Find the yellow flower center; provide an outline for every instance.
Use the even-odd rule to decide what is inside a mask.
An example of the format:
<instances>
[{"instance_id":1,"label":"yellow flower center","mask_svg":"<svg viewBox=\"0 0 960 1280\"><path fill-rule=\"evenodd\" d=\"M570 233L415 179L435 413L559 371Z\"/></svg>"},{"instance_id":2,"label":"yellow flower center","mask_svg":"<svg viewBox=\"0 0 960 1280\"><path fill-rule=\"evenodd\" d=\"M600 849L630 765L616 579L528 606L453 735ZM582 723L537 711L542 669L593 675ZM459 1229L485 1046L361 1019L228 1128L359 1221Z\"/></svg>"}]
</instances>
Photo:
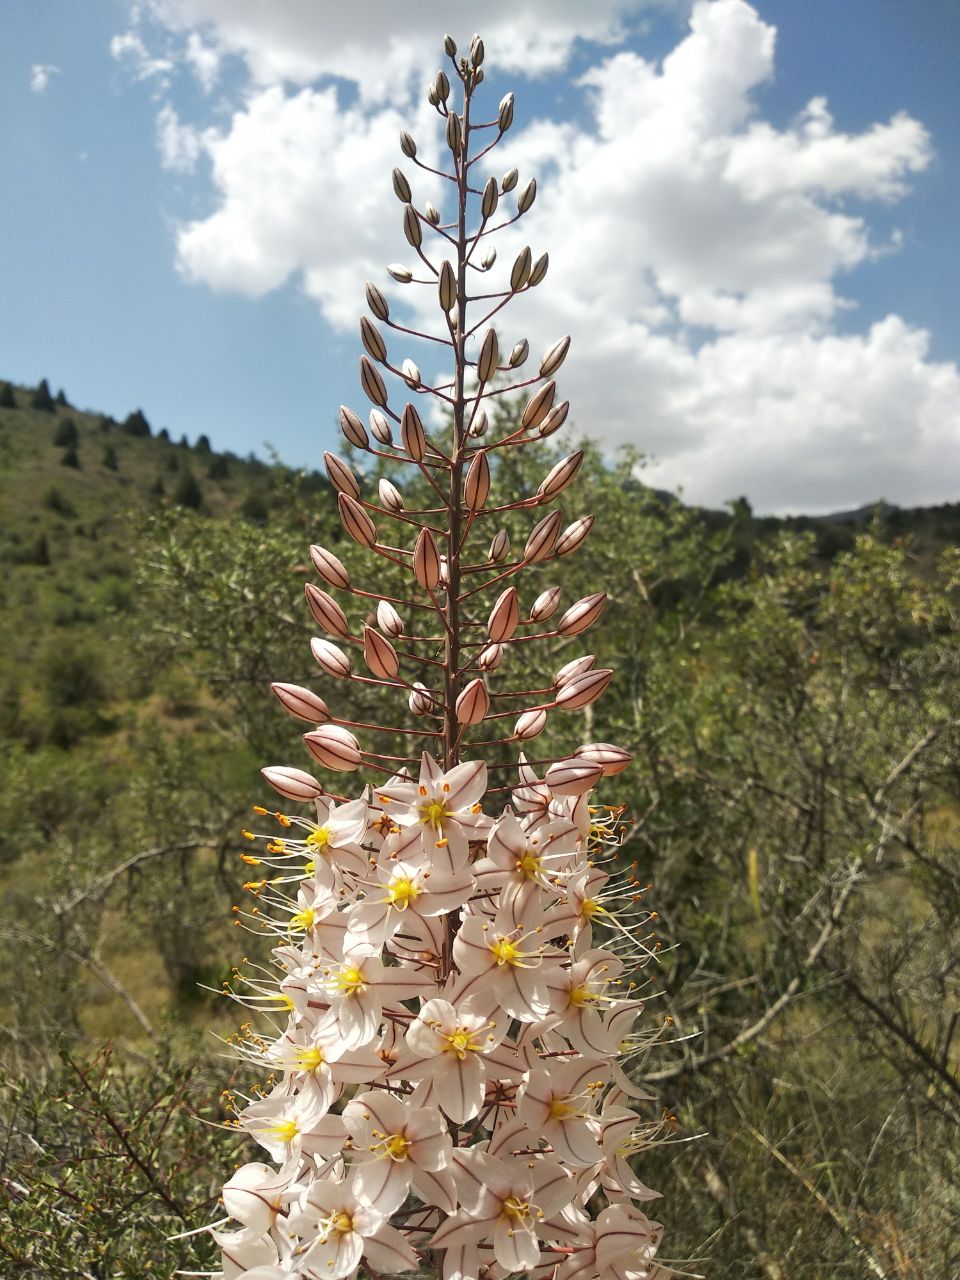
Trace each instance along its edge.
<instances>
[{"instance_id":1,"label":"yellow flower center","mask_svg":"<svg viewBox=\"0 0 960 1280\"><path fill-rule=\"evenodd\" d=\"M321 853L329 844L331 840L331 833L327 827L321 827L309 834L306 841L308 847Z\"/></svg>"},{"instance_id":2,"label":"yellow flower center","mask_svg":"<svg viewBox=\"0 0 960 1280\"><path fill-rule=\"evenodd\" d=\"M548 1118L554 1120L564 1120L577 1115L576 1109L564 1098L554 1098L549 1105L549 1113Z\"/></svg>"},{"instance_id":3,"label":"yellow flower center","mask_svg":"<svg viewBox=\"0 0 960 1280\"><path fill-rule=\"evenodd\" d=\"M460 1061L465 1060L468 1052L479 1052L479 1047L474 1038L475 1033L466 1027L458 1027L455 1031L444 1036L447 1041L447 1051L453 1051Z\"/></svg>"},{"instance_id":4,"label":"yellow flower center","mask_svg":"<svg viewBox=\"0 0 960 1280\"><path fill-rule=\"evenodd\" d=\"M345 996L355 996L365 987L363 976L358 967L343 967L337 977L337 986Z\"/></svg>"},{"instance_id":5,"label":"yellow flower center","mask_svg":"<svg viewBox=\"0 0 960 1280\"><path fill-rule=\"evenodd\" d=\"M333 1230L341 1234L345 1234L351 1232L353 1228L352 1218L345 1210L340 1210L334 1214L331 1220L331 1226Z\"/></svg>"},{"instance_id":6,"label":"yellow flower center","mask_svg":"<svg viewBox=\"0 0 960 1280\"><path fill-rule=\"evenodd\" d=\"M604 907L600 904L598 900L591 898L585 898L582 905L581 913L586 920L591 920L595 915L607 913Z\"/></svg>"},{"instance_id":7,"label":"yellow flower center","mask_svg":"<svg viewBox=\"0 0 960 1280\"><path fill-rule=\"evenodd\" d=\"M453 815L443 802L433 801L421 806L419 811L421 823L440 830L443 820Z\"/></svg>"},{"instance_id":8,"label":"yellow flower center","mask_svg":"<svg viewBox=\"0 0 960 1280\"><path fill-rule=\"evenodd\" d=\"M519 964L522 958L522 954L513 942L506 938L501 937L495 942L488 944L498 966L511 965L515 966Z\"/></svg>"},{"instance_id":9,"label":"yellow flower center","mask_svg":"<svg viewBox=\"0 0 960 1280\"><path fill-rule=\"evenodd\" d=\"M404 910L422 894L422 888L416 882L407 877L402 877L392 881L388 886L388 897L391 904L399 910Z\"/></svg>"},{"instance_id":10,"label":"yellow flower center","mask_svg":"<svg viewBox=\"0 0 960 1280\"><path fill-rule=\"evenodd\" d=\"M396 1162L404 1162L407 1158L409 1149L412 1145L412 1141L400 1134L387 1137L382 1144L384 1154L390 1159Z\"/></svg>"},{"instance_id":11,"label":"yellow flower center","mask_svg":"<svg viewBox=\"0 0 960 1280\"><path fill-rule=\"evenodd\" d=\"M312 907L307 907L291 916L290 927L291 931L300 930L307 930L311 928L315 921L315 914Z\"/></svg>"},{"instance_id":12,"label":"yellow flower center","mask_svg":"<svg viewBox=\"0 0 960 1280\"><path fill-rule=\"evenodd\" d=\"M503 1216L514 1222L526 1224L530 1218L530 1203L511 1195L503 1202L501 1211Z\"/></svg>"},{"instance_id":13,"label":"yellow flower center","mask_svg":"<svg viewBox=\"0 0 960 1280\"><path fill-rule=\"evenodd\" d=\"M285 1143L291 1143L299 1131L298 1126L296 1122L292 1120L280 1121L269 1127L266 1132L274 1136L281 1141Z\"/></svg>"},{"instance_id":14,"label":"yellow flower center","mask_svg":"<svg viewBox=\"0 0 960 1280\"><path fill-rule=\"evenodd\" d=\"M541 866L540 860L533 850L528 849L522 858L517 861L517 870L526 878L531 879L540 874Z\"/></svg>"},{"instance_id":15,"label":"yellow flower center","mask_svg":"<svg viewBox=\"0 0 960 1280\"><path fill-rule=\"evenodd\" d=\"M324 1063L323 1051L319 1047L313 1046L299 1047L294 1055L297 1069L305 1071L314 1071Z\"/></svg>"},{"instance_id":16,"label":"yellow flower center","mask_svg":"<svg viewBox=\"0 0 960 1280\"><path fill-rule=\"evenodd\" d=\"M594 1002L598 999L597 995L589 990L586 985L572 987L569 998L570 1004L574 1007L581 1008Z\"/></svg>"}]
</instances>

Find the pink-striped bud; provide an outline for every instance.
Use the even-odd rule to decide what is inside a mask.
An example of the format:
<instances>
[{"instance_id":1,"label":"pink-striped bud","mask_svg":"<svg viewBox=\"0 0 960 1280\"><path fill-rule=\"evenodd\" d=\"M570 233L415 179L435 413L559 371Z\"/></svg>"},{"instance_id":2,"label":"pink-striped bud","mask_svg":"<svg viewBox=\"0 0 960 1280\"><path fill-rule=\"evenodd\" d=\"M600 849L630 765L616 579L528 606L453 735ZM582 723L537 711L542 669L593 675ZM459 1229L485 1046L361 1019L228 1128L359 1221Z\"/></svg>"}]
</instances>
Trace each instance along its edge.
<instances>
[{"instance_id":1,"label":"pink-striped bud","mask_svg":"<svg viewBox=\"0 0 960 1280\"><path fill-rule=\"evenodd\" d=\"M389 317L389 306L385 297L380 289L370 281L365 284L365 293L367 304L374 315L382 321L387 321Z\"/></svg>"},{"instance_id":2,"label":"pink-striped bud","mask_svg":"<svg viewBox=\"0 0 960 1280\"><path fill-rule=\"evenodd\" d=\"M445 586L449 585L449 565L447 555L440 554L440 582Z\"/></svg>"},{"instance_id":3,"label":"pink-striped bud","mask_svg":"<svg viewBox=\"0 0 960 1280\"><path fill-rule=\"evenodd\" d=\"M549 254L544 251L532 264L529 277L527 283L530 288L534 287L540 283L545 277L549 266Z\"/></svg>"},{"instance_id":4,"label":"pink-striped bud","mask_svg":"<svg viewBox=\"0 0 960 1280\"><path fill-rule=\"evenodd\" d=\"M476 724L483 720L489 709L489 695L482 678L476 678L468 683L456 701L455 710L456 718L459 723L466 725Z\"/></svg>"},{"instance_id":5,"label":"pink-striped bud","mask_svg":"<svg viewBox=\"0 0 960 1280\"><path fill-rule=\"evenodd\" d=\"M281 796L292 801L304 803L314 800L324 793L322 785L311 775L302 770L285 766L262 767L261 775Z\"/></svg>"},{"instance_id":6,"label":"pink-striped bud","mask_svg":"<svg viewBox=\"0 0 960 1280\"><path fill-rule=\"evenodd\" d=\"M294 684L275 682L270 687L286 712L295 718L316 724L324 724L330 717L328 708L324 700L306 688Z\"/></svg>"},{"instance_id":7,"label":"pink-striped bud","mask_svg":"<svg viewBox=\"0 0 960 1280\"><path fill-rule=\"evenodd\" d=\"M491 542L488 554L488 559L496 563L506 559L510 551L510 540L509 535L506 530L500 529L495 535Z\"/></svg>"},{"instance_id":8,"label":"pink-striped bud","mask_svg":"<svg viewBox=\"0 0 960 1280\"><path fill-rule=\"evenodd\" d=\"M490 640L496 643L501 643L509 639L514 633L520 621L520 611L516 588L511 586L498 597L488 618L487 627Z\"/></svg>"},{"instance_id":9,"label":"pink-striped bud","mask_svg":"<svg viewBox=\"0 0 960 1280\"><path fill-rule=\"evenodd\" d=\"M540 377L550 378L558 371L566 357L571 341L570 336L565 336L552 345L543 356L539 368Z\"/></svg>"},{"instance_id":10,"label":"pink-striped bud","mask_svg":"<svg viewBox=\"0 0 960 1280\"><path fill-rule=\"evenodd\" d=\"M584 708L599 698L608 686L613 674L611 669L595 669L578 676L563 687L556 696L555 705L561 710L576 710Z\"/></svg>"},{"instance_id":11,"label":"pink-striped bud","mask_svg":"<svg viewBox=\"0 0 960 1280\"><path fill-rule=\"evenodd\" d=\"M530 612L530 621L541 622L552 616L557 609L561 595L561 589L555 586L547 589L536 598Z\"/></svg>"},{"instance_id":12,"label":"pink-striped bud","mask_svg":"<svg viewBox=\"0 0 960 1280\"><path fill-rule=\"evenodd\" d=\"M372 403L381 408L386 406L388 398L387 390L383 379L379 372L367 355L360 357L360 377L362 389Z\"/></svg>"},{"instance_id":13,"label":"pink-striped bud","mask_svg":"<svg viewBox=\"0 0 960 1280\"><path fill-rule=\"evenodd\" d=\"M378 627L389 637L396 638L404 633L404 623L398 612L389 601L382 600L377 605L376 614Z\"/></svg>"},{"instance_id":14,"label":"pink-striped bud","mask_svg":"<svg viewBox=\"0 0 960 1280\"><path fill-rule=\"evenodd\" d=\"M510 282L510 289L515 292L521 289L528 281L532 265L532 255L529 246L525 246L515 259L511 269Z\"/></svg>"},{"instance_id":15,"label":"pink-striped bud","mask_svg":"<svg viewBox=\"0 0 960 1280\"><path fill-rule=\"evenodd\" d=\"M488 417L486 411L481 406L474 414L469 429L469 435L474 438L480 438L485 435L488 428Z\"/></svg>"},{"instance_id":16,"label":"pink-striped bud","mask_svg":"<svg viewBox=\"0 0 960 1280\"><path fill-rule=\"evenodd\" d=\"M522 412L521 424L524 428L529 430L540 426L553 404L556 392L556 385L555 381L549 381L531 396Z\"/></svg>"},{"instance_id":17,"label":"pink-striped bud","mask_svg":"<svg viewBox=\"0 0 960 1280\"><path fill-rule=\"evenodd\" d=\"M517 719L514 730L515 738L526 741L537 737L543 730L546 724L547 714L543 709L525 711Z\"/></svg>"},{"instance_id":18,"label":"pink-striped bud","mask_svg":"<svg viewBox=\"0 0 960 1280\"><path fill-rule=\"evenodd\" d=\"M336 771L349 772L355 771L361 763L361 754L358 741L349 730L337 725L327 725L303 735L303 740L310 754L325 768Z\"/></svg>"},{"instance_id":19,"label":"pink-striped bud","mask_svg":"<svg viewBox=\"0 0 960 1280\"><path fill-rule=\"evenodd\" d=\"M607 743L593 743L583 745L577 748L574 754L579 758L590 760L600 765L604 776L613 776L620 773L626 769L633 759L632 754L619 746Z\"/></svg>"},{"instance_id":20,"label":"pink-striped bud","mask_svg":"<svg viewBox=\"0 0 960 1280\"><path fill-rule=\"evenodd\" d=\"M498 669L502 662L504 650L502 645L498 643L492 643L487 645L480 651L477 661L479 667L486 672Z\"/></svg>"},{"instance_id":21,"label":"pink-striped bud","mask_svg":"<svg viewBox=\"0 0 960 1280\"><path fill-rule=\"evenodd\" d=\"M440 305L442 310L449 313L456 304L456 279L452 265L449 261L445 260L441 266L438 281L438 293Z\"/></svg>"},{"instance_id":22,"label":"pink-striped bud","mask_svg":"<svg viewBox=\"0 0 960 1280\"><path fill-rule=\"evenodd\" d=\"M554 466L539 486L537 492L542 501L549 501L561 493L574 480L581 466L584 455L581 449L564 458Z\"/></svg>"},{"instance_id":23,"label":"pink-striped bud","mask_svg":"<svg viewBox=\"0 0 960 1280\"><path fill-rule=\"evenodd\" d=\"M606 593L598 592L578 600L563 613L557 624L556 629L559 635L570 636L579 634L594 624L602 612L606 602Z\"/></svg>"},{"instance_id":24,"label":"pink-striped bud","mask_svg":"<svg viewBox=\"0 0 960 1280\"><path fill-rule=\"evenodd\" d=\"M311 583L306 583L304 589L309 610L315 621L330 634L339 637L347 637L350 633L349 623L344 612L338 603L328 593Z\"/></svg>"},{"instance_id":25,"label":"pink-striped bud","mask_svg":"<svg viewBox=\"0 0 960 1280\"><path fill-rule=\"evenodd\" d=\"M499 361L499 347L497 335L495 329L489 328L484 336L477 362L477 377L482 384L491 380L496 374Z\"/></svg>"},{"instance_id":26,"label":"pink-striped bud","mask_svg":"<svg viewBox=\"0 0 960 1280\"><path fill-rule=\"evenodd\" d=\"M401 417L401 438L404 450L414 462L420 462L424 458L426 450L426 442L425 433L419 413L413 405L409 403L404 407Z\"/></svg>"},{"instance_id":27,"label":"pink-striped bud","mask_svg":"<svg viewBox=\"0 0 960 1280\"><path fill-rule=\"evenodd\" d=\"M541 439L545 439L553 434L563 426L569 413L570 402L568 400L553 406L539 427L538 434Z\"/></svg>"},{"instance_id":28,"label":"pink-striped bud","mask_svg":"<svg viewBox=\"0 0 960 1280\"><path fill-rule=\"evenodd\" d=\"M346 493L355 499L359 499L360 493L359 484L353 472L346 463L336 455L330 452L324 452L324 460L326 472L332 486L339 492Z\"/></svg>"},{"instance_id":29,"label":"pink-striped bud","mask_svg":"<svg viewBox=\"0 0 960 1280\"><path fill-rule=\"evenodd\" d=\"M380 410L373 408L370 412L369 416L370 430L379 443L392 446L393 439L391 426L385 415Z\"/></svg>"},{"instance_id":30,"label":"pink-striped bud","mask_svg":"<svg viewBox=\"0 0 960 1280\"><path fill-rule=\"evenodd\" d=\"M386 510L394 514L404 511L404 504L402 495L393 483L385 478L380 478L378 486L378 491L381 504Z\"/></svg>"},{"instance_id":31,"label":"pink-striped bud","mask_svg":"<svg viewBox=\"0 0 960 1280\"><path fill-rule=\"evenodd\" d=\"M553 794L564 796L579 796L593 788L602 776L602 768L595 762L574 757L558 761L548 768L544 780Z\"/></svg>"},{"instance_id":32,"label":"pink-striped bud","mask_svg":"<svg viewBox=\"0 0 960 1280\"><path fill-rule=\"evenodd\" d=\"M558 556L568 555L575 551L585 540L589 534L596 519L595 515L591 514L575 521L559 536L555 550Z\"/></svg>"},{"instance_id":33,"label":"pink-striped bud","mask_svg":"<svg viewBox=\"0 0 960 1280\"><path fill-rule=\"evenodd\" d=\"M420 369L412 359L408 358L403 360L401 367L401 375L409 388L415 390L422 385Z\"/></svg>"},{"instance_id":34,"label":"pink-striped bud","mask_svg":"<svg viewBox=\"0 0 960 1280\"><path fill-rule=\"evenodd\" d=\"M464 503L468 510L475 512L482 508L489 494L490 482L490 470L488 458L485 450L478 450L473 456L464 481Z\"/></svg>"},{"instance_id":35,"label":"pink-striped bud","mask_svg":"<svg viewBox=\"0 0 960 1280\"><path fill-rule=\"evenodd\" d=\"M362 316L360 322L361 339L366 350L373 359L381 363L385 362L387 357L387 350L382 336L377 328L367 317Z\"/></svg>"},{"instance_id":36,"label":"pink-striped bud","mask_svg":"<svg viewBox=\"0 0 960 1280\"><path fill-rule=\"evenodd\" d=\"M527 359L529 352L529 344L527 339L523 338L517 342L511 352L508 362L509 368L516 368L523 364Z\"/></svg>"},{"instance_id":37,"label":"pink-striped bud","mask_svg":"<svg viewBox=\"0 0 960 1280\"><path fill-rule=\"evenodd\" d=\"M381 678L392 679L397 675L399 668L399 659L391 643L369 626L364 626L363 643L364 661L373 675Z\"/></svg>"},{"instance_id":38,"label":"pink-striped bud","mask_svg":"<svg viewBox=\"0 0 960 1280\"><path fill-rule=\"evenodd\" d=\"M317 663L325 673L335 678L346 678L351 675L352 669L348 656L337 646L331 642L315 636L310 642L311 653Z\"/></svg>"},{"instance_id":39,"label":"pink-striped bud","mask_svg":"<svg viewBox=\"0 0 960 1280\"><path fill-rule=\"evenodd\" d=\"M439 586L441 569L440 554L434 536L428 528L422 528L416 542L413 557L413 570L418 584L426 590L433 591Z\"/></svg>"},{"instance_id":40,"label":"pink-striped bud","mask_svg":"<svg viewBox=\"0 0 960 1280\"><path fill-rule=\"evenodd\" d=\"M374 523L361 505L347 494L341 493L338 497L338 505L341 522L348 535L361 546L371 548L376 545L377 533Z\"/></svg>"},{"instance_id":41,"label":"pink-striped bud","mask_svg":"<svg viewBox=\"0 0 960 1280\"><path fill-rule=\"evenodd\" d=\"M524 548L523 559L530 564L544 559L552 554L564 519L562 511L557 509L545 516L535 525L528 538Z\"/></svg>"},{"instance_id":42,"label":"pink-striped bud","mask_svg":"<svg viewBox=\"0 0 960 1280\"><path fill-rule=\"evenodd\" d=\"M349 576L341 561L333 553L318 545L314 544L310 548L310 556L317 573L331 586L342 589L347 589L350 584Z\"/></svg>"},{"instance_id":43,"label":"pink-striped bud","mask_svg":"<svg viewBox=\"0 0 960 1280\"><path fill-rule=\"evenodd\" d=\"M580 675L593 668L596 660L594 655L585 655L565 663L554 675L553 680L554 687L561 688Z\"/></svg>"},{"instance_id":44,"label":"pink-striped bud","mask_svg":"<svg viewBox=\"0 0 960 1280\"><path fill-rule=\"evenodd\" d=\"M369 442L366 430L357 414L342 404L339 411L340 427L345 438L358 449L367 449Z\"/></svg>"},{"instance_id":45,"label":"pink-striped bud","mask_svg":"<svg viewBox=\"0 0 960 1280\"><path fill-rule=\"evenodd\" d=\"M403 231L408 243L415 248L419 248L422 243L422 230L417 212L411 204L406 204L403 213Z\"/></svg>"},{"instance_id":46,"label":"pink-striped bud","mask_svg":"<svg viewBox=\"0 0 960 1280\"><path fill-rule=\"evenodd\" d=\"M428 714L435 709L435 701L425 686L418 682L413 687L408 698L408 706L412 714L419 716Z\"/></svg>"}]
</instances>

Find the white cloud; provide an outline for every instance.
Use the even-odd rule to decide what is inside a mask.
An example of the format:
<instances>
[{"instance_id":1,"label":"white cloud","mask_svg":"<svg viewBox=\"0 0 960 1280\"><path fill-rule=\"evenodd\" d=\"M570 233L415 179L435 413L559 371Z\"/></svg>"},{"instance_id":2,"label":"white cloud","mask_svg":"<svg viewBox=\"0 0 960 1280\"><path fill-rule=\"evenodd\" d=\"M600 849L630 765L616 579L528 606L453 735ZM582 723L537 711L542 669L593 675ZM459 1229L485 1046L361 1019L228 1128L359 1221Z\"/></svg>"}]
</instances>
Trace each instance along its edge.
<instances>
[{"instance_id":1,"label":"white cloud","mask_svg":"<svg viewBox=\"0 0 960 1280\"><path fill-rule=\"evenodd\" d=\"M35 93L42 94L46 91L52 76L60 74L61 68L51 64L33 64L30 71L30 90Z\"/></svg>"},{"instance_id":2,"label":"white cloud","mask_svg":"<svg viewBox=\"0 0 960 1280\"><path fill-rule=\"evenodd\" d=\"M132 30L112 37L109 48L111 56L126 69L133 79L143 81L158 77L166 78L174 69L174 62L169 58L152 56L148 51L140 35L136 31Z\"/></svg>"},{"instance_id":3,"label":"white cloud","mask_svg":"<svg viewBox=\"0 0 960 1280\"><path fill-rule=\"evenodd\" d=\"M208 94L215 85L219 77L221 58L220 52L213 46L206 44L197 32L191 31L188 36L184 55L203 91Z\"/></svg>"},{"instance_id":4,"label":"white cloud","mask_svg":"<svg viewBox=\"0 0 960 1280\"><path fill-rule=\"evenodd\" d=\"M193 172L203 148L201 131L192 126L182 124L176 111L170 103L165 103L158 112L156 123L156 137L162 165L166 170L185 173Z\"/></svg>"},{"instance_id":5,"label":"white cloud","mask_svg":"<svg viewBox=\"0 0 960 1280\"><path fill-rule=\"evenodd\" d=\"M904 503L953 499L960 465L960 379L955 365L931 361L928 334L893 315L859 333L853 330L842 278L898 244L896 231L881 250L870 237L869 201L895 202L930 161L931 143L921 123L901 112L856 134L838 130L822 97L815 97L784 130L758 117L757 90L774 75L775 32L745 0L697 0L688 33L658 66L626 48L596 63L579 81L589 110L579 122L540 120L508 139L492 167L539 174L541 192L530 218L500 237L500 262L508 264L529 235L534 252L549 247L552 266L545 285L502 316L503 346L526 332L535 348L568 331L575 341L562 381L582 429L611 443L631 441L654 456L650 481L683 488L691 500L715 503L745 492L760 510L827 510L884 496ZM440 5L418 5L402 35L376 30L387 2L358 7L338 7L323 44L314 5L265 6L250 0L153 0L174 23L207 22L218 47L243 52L255 77L305 81L332 70L341 78L371 77L371 43L379 40L374 92L353 101L335 87L254 86L227 126L202 133L218 203L213 213L180 229L177 262L188 279L259 296L298 276L333 325L347 330L356 324L363 278L384 279L383 263L407 257L389 181L400 125L412 130L430 159L437 140L433 115L389 92L430 46L420 29L439 30ZM546 5L525 6L519 17L497 2L484 23L492 58L520 69ZM534 70L567 58L583 11L571 3L551 7L550 39L537 48ZM589 20L595 40L613 41L629 5L620 4ZM412 170L418 200L437 199L433 184ZM436 320L434 291L423 290L423 315Z\"/></svg>"}]
</instances>

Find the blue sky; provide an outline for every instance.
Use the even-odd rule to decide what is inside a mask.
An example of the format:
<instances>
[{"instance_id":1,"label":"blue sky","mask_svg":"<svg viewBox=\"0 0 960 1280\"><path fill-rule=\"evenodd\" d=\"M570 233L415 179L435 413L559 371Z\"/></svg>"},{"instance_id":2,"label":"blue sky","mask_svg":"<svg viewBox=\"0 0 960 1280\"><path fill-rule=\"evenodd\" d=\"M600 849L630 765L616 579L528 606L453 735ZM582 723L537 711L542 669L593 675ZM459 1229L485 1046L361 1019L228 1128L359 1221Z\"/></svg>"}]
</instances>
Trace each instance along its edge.
<instances>
[{"instance_id":1,"label":"blue sky","mask_svg":"<svg viewBox=\"0 0 960 1280\"><path fill-rule=\"evenodd\" d=\"M960 288L955 212L960 200L960 16L942 1L714 0L694 6L671 0L655 7L621 0L597 17L571 1L511 7L496 0L487 6L490 99L514 87L518 120L506 143L524 171L541 176L542 227L553 263L540 303L522 313L534 347L550 342L558 321L574 335L569 388L577 425L613 445L628 440L652 454L651 479L715 504L744 492L763 510L827 510L880 497L909 504L960 499L960 327L955 304ZM153 423L243 454L269 443L294 464L315 465L333 439L340 400L363 407L355 380L363 280L382 262L404 258L398 209L388 185L398 118L425 126L420 89L438 62L444 7L427 0L407 22L400 7L368 0L324 23L322 4L291 0L281 16L268 0L95 0L6 0L0 45L0 279L0 375L28 384L45 375L77 403L121 415L141 405ZM601 341L597 317L617 314Z\"/></svg>"}]
</instances>

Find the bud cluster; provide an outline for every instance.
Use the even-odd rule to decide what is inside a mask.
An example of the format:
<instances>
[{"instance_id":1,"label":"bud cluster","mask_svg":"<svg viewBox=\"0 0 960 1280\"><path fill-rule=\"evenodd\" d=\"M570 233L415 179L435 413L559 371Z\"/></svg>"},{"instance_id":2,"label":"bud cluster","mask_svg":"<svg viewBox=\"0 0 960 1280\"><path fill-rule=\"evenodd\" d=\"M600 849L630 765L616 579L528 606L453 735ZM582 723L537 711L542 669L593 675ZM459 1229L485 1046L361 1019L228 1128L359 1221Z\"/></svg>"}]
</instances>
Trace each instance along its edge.
<instances>
[{"instance_id":1,"label":"bud cluster","mask_svg":"<svg viewBox=\"0 0 960 1280\"><path fill-rule=\"evenodd\" d=\"M451 1280L496 1280L521 1270L568 1280L642 1280L668 1274L655 1260L661 1229L639 1207L654 1196L630 1167L629 1156L665 1140L665 1126L643 1118L624 1066L660 1034L634 1028L643 1010L634 976L655 947L637 877L612 865L624 833L621 810L590 803L595 786L629 766L630 753L611 743L589 742L558 758L528 759L527 751L554 713L584 710L604 692L613 675L587 654L565 662L544 689L505 686L515 645L576 637L598 622L607 599L601 591L562 606L560 587L548 586L525 606L514 580L527 566L548 564L576 551L591 532L592 514L568 521L553 503L574 482L584 457L579 450L557 462L529 498L497 500L499 464L504 452L552 436L568 416L553 379L568 353L569 337L552 344L532 377L510 381L530 355L524 338L506 353L492 319L509 301L543 281L549 258L522 249L501 288L483 285L497 258L486 237L526 215L537 197L536 181L520 186L517 172L481 179L476 168L514 122L514 95L506 95L492 120L473 120L474 94L483 77L484 43L476 36L464 58L449 35L443 43L453 71L439 71L427 94L442 121L449 168L427 166L408 132L400 134L403 155L449 183L450 218L431 205L418 208L406 173L392 173L404 235L417 263L387 268L394 281L435 290L440 333L420 333L397 322L380 287L367 283L359 382L371 406L367 426L352 408L341 408L340 427L353 450L392 465L375 486L334 452L324 458L346 537L402 574L409 587L396 597L357 583L337 554L315 545L306 605L319 631L310 648L323 677L398 693L419 725L364 724L333 714L334 696L284 682L272 686L283 709L307 726L303 742L319 771L277 764L262 771L277 793L310 814L274 812L275 832L250 832L253 906L236 920L273 941L271 965L238 967L225 993L269 1017L270 1035L248 1024L237 1038L238 1053L268 1075L252 1098L233 1097L234 1123L275 1162L244 1164L223 1188L227 1218L215 1226L226 1280L318 1279L424 1270ZM412 359L392 357L383 330L440 345L453 372L435 385ZM494 785L479 749L517 750L515 781ZM318 772L362 771L374 777L356 799L333 793ZM501 520L506 511L532 514L524 545L515 549ZM502 428L496 398L526 394L519 422ZM411 741L417 753L399 758L373 749L384 732ZM416 405L429 396L449 420L444 428ZM342 602L358 599L365 615L352 621ZM404 467L416 484L394 483Z\"/></svg>"}]
</instances>

